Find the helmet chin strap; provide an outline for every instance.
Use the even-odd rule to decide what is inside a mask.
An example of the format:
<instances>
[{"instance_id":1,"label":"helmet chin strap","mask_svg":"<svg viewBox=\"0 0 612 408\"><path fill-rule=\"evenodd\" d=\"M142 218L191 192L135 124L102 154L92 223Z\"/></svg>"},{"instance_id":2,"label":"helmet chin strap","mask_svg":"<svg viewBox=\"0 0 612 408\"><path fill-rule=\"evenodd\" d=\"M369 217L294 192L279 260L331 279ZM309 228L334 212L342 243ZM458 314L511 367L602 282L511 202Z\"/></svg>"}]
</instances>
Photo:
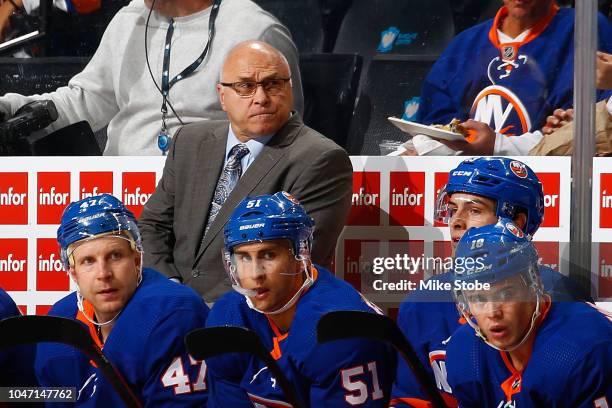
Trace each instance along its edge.
<instances>
[{"instance_id":1,"label":"helmet chin strap","mask_svg":"<svg viewBox=\"0 0 612 408\"><path fill-rule=\"evenodd\" d=\"M110 324L116 320L123 310L123 308L112 318L105 322L100 323L95 321L86 314L84 308L83 301L84 299L81 293L77 282L73 278L73 281L78 289L76 289L77 305L78 309L86 319L89 322L97 327L101 327L106 326ZM138 274L137 287L138 288L142 281L143 277L142 273L143 265L143 254L141 251L137 251L140 253L140 262Z\"/></svg>"},{"instance_id":2,"label":"helmet chin strap","mask_svg":"<svg viewBox=\"0 0 612 408\"><path fill-rule=\"evenodd\" d=\"M278 309L270 312L266 312L256 308L250 298L255 296L257 292L252 290L243 288L237 284L231 285L234 289L245 296L247 305L253 310L266 315L276 315L284 312L293 306L297 301L303 292L312 285L314 281L308 267L308 263L306 258L299 255L298 260L302 262L306 276L306 278L300 288L285 305Z\"/></svg>"}]
</instances>

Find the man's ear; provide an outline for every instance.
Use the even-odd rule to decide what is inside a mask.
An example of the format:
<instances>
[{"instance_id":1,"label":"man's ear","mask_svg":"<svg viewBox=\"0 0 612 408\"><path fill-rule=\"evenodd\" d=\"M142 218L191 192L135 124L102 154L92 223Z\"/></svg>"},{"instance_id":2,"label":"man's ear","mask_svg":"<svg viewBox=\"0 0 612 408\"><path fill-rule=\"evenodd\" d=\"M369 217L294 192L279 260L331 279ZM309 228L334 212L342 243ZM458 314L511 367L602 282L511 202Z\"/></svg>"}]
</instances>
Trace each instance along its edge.
<instances>
[{"instance_id":1,"label":"man's ear","mask_svg":"<svg viewBox=\"0 0 612 408\"><path fill-rule=\"evenodd\" d=\"M140 267L142 260L143 253L139 251L135 250L134 249L135 254L134 261L135 261L135 265L137 269L140 269Z\"/></svg>"},{"instance_id":2,"label":"man's ear","mask_svg":"<svg viewBox=\"0 0 612 408\"><path fill-rule=\"evenodd\" d=\"M222 107L223 111L227 111L224 101L224 97L225 97L224 91L225 91L223 86L219 84L216 85L216 89L219 99L220 103Z\"/></svg>"},{"instance_id":3,"label":"man's ear","mask_svg":"<svg viewBox=\"0 0 612 408\"><path fill-rule=\"evenodd\" d=\"M523 231L525 230L527 222L527 216L525 213L521 212L521 213L516 214L513 219L514 222L517 227Z\"/></svg>"},{"instance_id":4,"label":"man's ear","mask_svg":"<svg viewBox=\"0 0 612 408\"><path fill-rule=\"evenodd\" d=\"M73 266L71 266L67 271L68 276L71 278L74 283L78 285L77 279L76 278L76 274L75 270Z\"/></svg>"}]
</instances>

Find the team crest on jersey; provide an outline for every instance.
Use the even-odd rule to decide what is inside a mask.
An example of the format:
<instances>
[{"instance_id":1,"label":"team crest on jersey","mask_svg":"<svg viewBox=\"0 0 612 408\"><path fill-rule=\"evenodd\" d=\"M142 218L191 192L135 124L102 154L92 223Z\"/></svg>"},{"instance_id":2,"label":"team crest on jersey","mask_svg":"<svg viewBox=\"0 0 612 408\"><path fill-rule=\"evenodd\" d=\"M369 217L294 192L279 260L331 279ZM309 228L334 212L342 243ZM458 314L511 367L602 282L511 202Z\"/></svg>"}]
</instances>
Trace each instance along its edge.
<instances>
[{"instance_id":1,"label":"team crest on jersey","mask_svg":"<svg viewBox=\"0 0 612 408\"><path fill-rule=\"evenodd\" d=\"M515 225L512 223L506 223L505 227L510 233L519 238L523 238L524 237L524 233Z\"/></svg>"},{"instance_id":2,"label":"team crest on jersey","mask_svg":"<svg viewBox=\"0 0 612 408\"><path fill-rule=\"evenodd\" d=\"M518 161L512 161L510 164L510 168L513 173L518 177L523 179L527 178L528 174L527 170L524 164Z\"/></svg>"},{"instance_id":3,"label":"team crest on jersey","mask_svg":"<svg viewBox=\"0 0 612 408\"><path fill-rule=\"evenodd\" d=\"M509 89L505 87L496 85L486 87L478 93L472 105L470 115L473 119L487 124L496 132L509 136L520 135L530 131L531 127L531 120L528 112L525 106L517 95Z\"/></svg>"}]
</instances>

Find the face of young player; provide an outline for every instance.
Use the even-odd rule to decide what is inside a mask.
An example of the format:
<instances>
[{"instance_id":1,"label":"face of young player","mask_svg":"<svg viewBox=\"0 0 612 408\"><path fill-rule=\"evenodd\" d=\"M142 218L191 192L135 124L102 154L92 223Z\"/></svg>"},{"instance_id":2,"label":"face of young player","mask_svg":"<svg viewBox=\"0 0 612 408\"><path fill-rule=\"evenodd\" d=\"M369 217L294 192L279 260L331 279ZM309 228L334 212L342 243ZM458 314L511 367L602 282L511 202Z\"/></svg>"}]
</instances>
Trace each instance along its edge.
<instances>
[{"instance_id":1,"label":"face of young player","mask_svg":"<svg viewBox=\"0 0 612 408\"><path fill-rule=\"evenodd\" d=\"M480 329L490 343L501 349L509 349L521 341L529 329L533 313L535 309L534 295L526 286L519 275L492 285L490 290L474 291L466 293L470 312L475 318Z\"/></svg>"},{"instance_id":2,"label":"face of young player","mask_svg":"<svg viewBox=\"0 0 612 408\"><path fill-rule=\"evenodd\" d=\"M468 193L457 192L452 194L449 199L448 205L449 209L452 214L449 224L451 235L451 244L453 249L456 247L460 239L469 228L483 226L496 223L498 219L496 212L496 201L492 199Z\"/></svg>"},{"instance_id":3,"label":"face of young player","mask_svg":"<svg viewBox=\"0 0 612 408\"><path fill-rule=\"evenodd\" d=\"M255 307L262 312L273 312L284 306L300 288L303 282L302 263L296 260L288 240L271 240L240 245L234 248L234 260L240 284L243 288L257 292L255 296L249 297Z\"/></svg>"},{"instance_id":4,"label":"face of young player","mask_svg":"<svg viewBox=\"0 0 612 408\"><path fill-rule=\"evenodd\" d=\"M69 272L78 285L83 298L92 304L98 321L103 322L110 320L120 312L132 296L137 288L140 265L140 254L131 248L130 241L119 237L106 236L86 241L77 245L72 254L74 263Z\"/></svg>"}]
</instances>

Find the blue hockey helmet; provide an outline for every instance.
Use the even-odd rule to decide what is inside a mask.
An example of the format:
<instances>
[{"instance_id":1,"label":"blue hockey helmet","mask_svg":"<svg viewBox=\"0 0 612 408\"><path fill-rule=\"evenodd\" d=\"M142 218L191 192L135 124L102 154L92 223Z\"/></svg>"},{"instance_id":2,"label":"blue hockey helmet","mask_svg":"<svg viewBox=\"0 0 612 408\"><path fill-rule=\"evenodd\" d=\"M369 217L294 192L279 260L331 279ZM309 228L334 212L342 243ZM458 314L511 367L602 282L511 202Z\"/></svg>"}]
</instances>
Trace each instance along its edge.
<instances>
[{"instance_id":1,"label":"blue hockey helmet","mask_svg":"<svg viewBox=\"0 0 612 408\"><path fill-rule=\"evenodd\" d=\"M103 194L86 198L69 204L63 212L60 225L57 231L57 239L61 249L61 259L67 270L70 266L70 256L68 249L70 245L81 240L90 239L102 234L115 233L119 235L126 235L135 250L142 251L142 239L133 213L126 208L120 200L110 194Z\"/></svg>"},{"instance_id":2,"label":"blue hockey helmet","mask_svg":"<svg viewBox=\"0 0 612 408\"><path fill-rule=\"evenodd\" d=\"M454 274L456 279L466 282L472 282L476 280L492 284L526 272L533 274L538 274L538 255L534 246L520 229L509 218L500 218L497 223L480 227L468 229L459 242L455 251L454 266Z\"/></svg>"},{"instance_id":3,"label":"blue hockey helmet","mask_svg":"<svg viewBox=\"0 0 612 408\"><path fill-rule=\"evenodd\" d=\"M524 231L531 236L536 232L542 222L544 213L544 199L542 185L536 174L526 164L514 159L502 157L481 157L466 160L462 162L454 169L450 171L448 182L439 195L436 202L436 212L435 217L437 221L447 223L451 220L448 214L448 200L453 193L461 192L478 195L496 200L496 215L500 217L513 218L519 209L527 211L527 221Z\"/></svg>"},{"instance_id":4,"label":"blue hockey helmet","mask_svg":"<svg viewBox=\"0 0 612 408\"><path fill-rule=\"evenodd\" d=\"M234 210L224 228L225 249L229 254L233 253L233 248L241 244L279 239L286 239L290 241L296 257L306 251L309 253L312 245L312 236L314 229L314 220L308 215L298 201L289 193L283 191L270 195L264 195L245 198Z\"/></svg>"}]
</instances>

